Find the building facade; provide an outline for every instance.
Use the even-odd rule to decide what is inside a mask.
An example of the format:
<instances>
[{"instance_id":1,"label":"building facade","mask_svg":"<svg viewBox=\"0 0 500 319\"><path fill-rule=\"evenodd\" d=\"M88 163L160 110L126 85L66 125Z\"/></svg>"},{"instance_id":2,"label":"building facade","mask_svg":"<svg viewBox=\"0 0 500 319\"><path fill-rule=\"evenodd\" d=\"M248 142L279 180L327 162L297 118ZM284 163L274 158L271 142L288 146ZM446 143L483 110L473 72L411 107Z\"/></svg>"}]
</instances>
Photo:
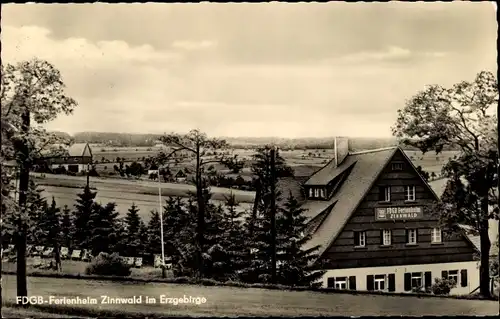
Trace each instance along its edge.
<instances>
[{"instance_id":1,"label":"building facade","mask_svg":"<svg viewBox=\"0 0 500 319\"><path fill-rule=\"evenodd\" d=\"M88 171L89 166L92 162L92 152L89 143L74 143L70 147L64 148L64 151L57 155L52 155L52 151L48 151L35 161L35 164L40 165L46 165L52 169L56 169L60 167L64 167L67 171L76 173Z\"/></svg>"},{"instance_id":2,"label":"building facade","mask_svg":"<svg viewBox=\"0 0 500 319\"><path fill-rule=\"evenodd\" d=\"M439 216L432 208L438 197L417 171L402 149L396 147L353 153L347 151L348 143L344 141L337 148L335 158L307 180L303 186L307 199L303 205L310 219L308 230L313 236L306 248L319 246L320 257L317 261L327 270L322 280L323 286L341 289L407 292L429 288L438 277L452 279L457 283L451 294L466 294L475 290L479 285L478 263L475 257L478 251L464 233L445 235L439 227Z\"/></svg>"}]
</instances>

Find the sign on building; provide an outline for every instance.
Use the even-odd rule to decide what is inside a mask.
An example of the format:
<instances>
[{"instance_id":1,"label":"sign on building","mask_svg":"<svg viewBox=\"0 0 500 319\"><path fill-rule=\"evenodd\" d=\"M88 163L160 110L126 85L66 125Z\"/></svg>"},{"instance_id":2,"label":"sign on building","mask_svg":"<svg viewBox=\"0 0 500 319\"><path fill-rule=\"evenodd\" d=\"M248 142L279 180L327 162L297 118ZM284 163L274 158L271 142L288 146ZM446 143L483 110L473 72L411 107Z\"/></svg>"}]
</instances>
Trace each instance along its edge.
<instances>
[{"instance_id":1,"label":"sign on building","mask_svg":"<svg viewBox=\"0 0 500 319\"><path fill-rule=\"evenodd\" d=\"M423 212L422 207L413 206L415 207L393 207L377 208L375 209L376 215L376 220L382 221L387 220L406 220L419 219L423 217Z\"/></svg>"}]
</instances>

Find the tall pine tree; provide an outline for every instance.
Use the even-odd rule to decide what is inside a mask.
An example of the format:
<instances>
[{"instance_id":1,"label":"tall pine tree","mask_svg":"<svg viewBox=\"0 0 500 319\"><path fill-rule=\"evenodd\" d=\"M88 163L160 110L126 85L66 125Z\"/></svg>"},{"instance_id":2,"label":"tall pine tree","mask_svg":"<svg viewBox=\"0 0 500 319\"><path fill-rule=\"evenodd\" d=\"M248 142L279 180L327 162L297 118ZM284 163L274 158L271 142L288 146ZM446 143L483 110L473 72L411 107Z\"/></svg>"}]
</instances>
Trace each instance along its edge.
<instances>
[{"instance_id":1,"label":"tall pine tree","mask_svg":"<svg viewBox=\"0 0 500 319\"><path fill-rule=\"evenodd\" d=\"M281 195L277 185L280 177L293 176L293 171L290 167L286 165L284 158L276 150L275 161L275 171L272 175L271 168L271 151L272 147L267 146L257 150L257 153L253 156L254 162L252 166L252 171L255 177L256 196L252 213L245 221L245 227L247 235L247 250L246 265L241 272L241 280L248 282L269 282L271 278L272 261L271 240L271 200L273 195L271 191L271 185L274 184L276 191L274 195L277 203Z\"/></svg>"},{"instance_id":2,"label":"tall pine tree","mask_svg":"<svg viewBox=\"0 0 500 319\"><path fill-rule=\"evenodd\" d=\"M146 247L147 252L150 254L161 254L161 239L160 234L161 236L160 229L161 225L160 224L160 216L158 211L150 211L150 218L147 227L147 240L148 244Z\"/></svg>"},{"instance_id":3,"label":"tall pine tree","mask_svg":"<svg viewBox=\"0 0 500 319\"><path fill-rule=\"evenodd\" d=\"M61 242L64 247L71 248L72 246L72 240L74 232L73 217L71 210L69 209L67 205L65 205L62 211L61 224L61 228L62 238Z\"/></svg>"},{"instance_id":4,"label":"tall pine tree","mask_svg":"<svg viewBox=\"0 0 500 319\"><path fill-rule=\"evenodd\" d=\"M76 195L78 196L76 201L75 208L75 222L74 220L75 230L74 237L75 243L79 248L84 249L89 248L88 244L90 240L91 227L89 227L89 223L92 212L95 210L99 211L100 208L98 207L94 209L95 200L97 193L91 191L88 185L84 189L82 193Z\"/></svg>"},{"instance_id":5,"label":"tall pine tree","mask_svg":"<svg viewBox=\"0 0 500 319\"><path fill-rule=\"evenodd\" d=\"M244 235L243 237L243 218L244 212L236 210L239 206L233 193L226 200L222 218L223 236L221 239L221 244L224 252L223 267L225 270L226 279L233 280L237 280L239 275L245 266L246 262L245 244L246 244Z\"/></svg>"},{"instance_id":6,"label":"tall pine tree","mask_svg":"<svg viewBox=\"0 0 500 319\"><path fill-rule=\"evenodd\" d=\"M279 214L277 214L277 223L278 245L277 259L279 263L278 276L278 283L290 286L318 286L317 281L322 277L325 272L318 265L314 265L313 262L318 256L319 245L308 249L304 249L304 245L311 239L311 234L306 232L307 218L304 213L305 209L301 208L299 202L290 193L287 199L283 206L279 208Z\"/></svg>"},{"instance_id":7,"label":"tall pine tree","mask_svg":"<svg viewBox=\"0 0 500 319\"><path fill-rule=\"evenodd\" d=\"M52 201L50 206L45 209L45 212L38 225L39 238L42 238L45 245L52 247L54 250L55 263L56 270L60 271L61 269L60 245L61 239L61 221L60 208L57 207L54 197L52 197Z\"/></svg>"},{"instance_id":8,"label":"tall pine tree","mask_svg":"<svg viewBox=\"0 0 500 319\"><path fill-rule=\"evenodd\" d=\"M114 203L108 203L105 207L98 204L94 204L88 225L89 225L90 231L88 246L91 250L93 256L97 256L101 252L112 253L118 242L118 236L116 232L117 227L116 226L118 214L115 210L116 204Z\"/></svg>"},{"instance_id":9,"label":"tall pine tree","mask_svg":"<svg viewBox=\"0 0 500 319\"><path fill-rule=\"evenodd\" d=\"M139 210L134 202L129 209L124 219L125 225L125 231L124 238L123 242L125 243L124 247L125 251L124 253L128 256L138 256L143 253L143 248L140 237L141 225L142 220L139 215Z\"/></svg>"}]
</instances>

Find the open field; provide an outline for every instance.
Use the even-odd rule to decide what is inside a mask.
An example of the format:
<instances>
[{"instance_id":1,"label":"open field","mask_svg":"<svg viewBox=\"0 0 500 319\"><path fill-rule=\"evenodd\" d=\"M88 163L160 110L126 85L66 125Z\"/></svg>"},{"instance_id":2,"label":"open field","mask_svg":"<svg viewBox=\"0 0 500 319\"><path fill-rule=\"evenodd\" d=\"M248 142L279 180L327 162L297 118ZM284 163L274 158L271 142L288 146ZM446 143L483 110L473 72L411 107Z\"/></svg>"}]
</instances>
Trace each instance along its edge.
<instances>
[{"instance_id":1,"label":"open field","mask_svg":"<svg viewBox=\"0 0 500 319\"><path fill-rule=\"evenodd\" d=\"M149 220L149 211L158 209L158 183L143 178L139 180L115 178L91 177L91 186L98 191L97 201L102 203L115 202L120 213L124 215L133 202L138 206L144 219ZM86 184L86 178L61 175L54 175L46 174L44 178L40 178L40 174L35 174L37 183L45 190L44 195L48 197L54 196L59 206L67 205L72 208L77 195ZM282 151L283 155L299 176L308 176L321 167L319 162L332 156L331 150L312 152L318 156L308 160L302 160L305 151ZM422 154L415 151L406 151L406 153L416 166L422 166L425 171L439 175L442 167L457 152L447 151L437 156L433 153ZM255 193L246 191L212 187L213 199L217 202L223 202L228 195L232 192L240 203L240 210L248 210L253 202ZM188 193L195 190L192 185L185 184L161 183L163 197L176 196L187 197ZM241 174L247 179L251 176L251 169L246 167ZM254 150L241 150L247 157ZM98 164L107 166L107 170L112 170L112 164ZM226 169L221 172L236 177ZM180 165L189 165L189 163L184 163Z\"/></svg>"},{"instance_id":2,"label":"open field","mask_svg":"<svg viewBox=\"0 0 500 319\"><path fill-rule=\"evenodd\" d=\"M158 210L159 199L158 194L158 190L159 182L98 178L90 177L90 187L97 189L97 194L96 201L104 204L110 202L115 202L117 205L117 211L124 215L134 202L140 210L140 215L145 221L149 220L151 210ZM78 194L86 184L86 178L61 175L54 175L46 174L44 178L35 178L36 183L44 190L43 195L49 199L54 196L58 206L68 205L68 207L73 207ZM237 200L240 204L238 209L243 210L249 209L255 195L253 192L212 187L213 197L215 204L224 202L225 196L229 196L232 192ZM188 193L194 191L193 185L181 184L161 183L162 190L162 194L164 201L169 196L177 196L186 197ZM33 174L37 177L41 174Z\"/></svg>"},{"instance_id":3,"label":"open field","mask_svg":"<svg viewBox=\"0 0 500 319\"><path fill-rule=\"evenodd\" d=\"M118 310L169 315L204 316L305 316L338 315L349 316L372 315L412 316L429 315L498 315L498 302L488 301L406 297L371 295L358 295L335 293L325 293L301 291L286 291L251 288L213 287L177 284L124 282L28 277L28 290L30 295L65 297L98 298L98 305L81 305L77 306L105 310ZM156 298L157 303L151 304L142 303L134 304L100 304L101 296L122 297L143 296L143 301L146 296ZM206 297L206 303L197 305L193 303L165 304L159 302L160 294L171 298L196 297ZM11 275L3 275L3 294L6 301L15 301L15 277Z\"/></svg>"},{"instance_id":4,"label":"open field","mask_svg":"<svg viewBox=\"0 0 500 319\"><path fill-rule=\"evenodd\" d=\"M279 152L286 160L290 166L303 165L309 165L320 166L325 164L334 157L333 149L319 149L317 150L283 150ZM129 161L133 161L140 160L142 157L155 156L161 149L156 147L145 148L147 147L110 148L94 146L93 151L94 159L100 161L103 157L113 161L118 157L127 159ZM423 154L419 151L414 151L406 150L405 152L416 166L422 166L425 171L438 173L449 158L453 157L458 152L454 151L445 151L437 155L433 152ZM234 149L231 154L237 154L240 159L250 160L255 151L254 149ZM107 165L111 165L108 169L112 168L112 162Z\"/></svg>"}]
</instances>

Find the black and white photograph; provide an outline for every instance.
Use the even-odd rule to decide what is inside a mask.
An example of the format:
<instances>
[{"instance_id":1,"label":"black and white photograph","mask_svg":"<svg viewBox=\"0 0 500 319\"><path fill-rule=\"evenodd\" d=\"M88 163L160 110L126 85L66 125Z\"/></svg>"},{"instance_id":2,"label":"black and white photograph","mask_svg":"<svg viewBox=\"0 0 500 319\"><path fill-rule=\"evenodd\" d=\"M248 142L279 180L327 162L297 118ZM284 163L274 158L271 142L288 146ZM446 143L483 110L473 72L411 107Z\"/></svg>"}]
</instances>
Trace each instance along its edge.
<instances>
[{"instance_id":1,"label":"black and white photograph","mask_svg":"<svg viewBox=\"0 0 500 319\"><path fill-rule=\"evenodd\" d=\"M331 2L189 3L87 3L77 4L7 3L1 5L1 318L319 317L324 316L493 316L499 314L499 157L498 130L497 3L488 1L416 2Z\"/></svg>"}]
</instances>

